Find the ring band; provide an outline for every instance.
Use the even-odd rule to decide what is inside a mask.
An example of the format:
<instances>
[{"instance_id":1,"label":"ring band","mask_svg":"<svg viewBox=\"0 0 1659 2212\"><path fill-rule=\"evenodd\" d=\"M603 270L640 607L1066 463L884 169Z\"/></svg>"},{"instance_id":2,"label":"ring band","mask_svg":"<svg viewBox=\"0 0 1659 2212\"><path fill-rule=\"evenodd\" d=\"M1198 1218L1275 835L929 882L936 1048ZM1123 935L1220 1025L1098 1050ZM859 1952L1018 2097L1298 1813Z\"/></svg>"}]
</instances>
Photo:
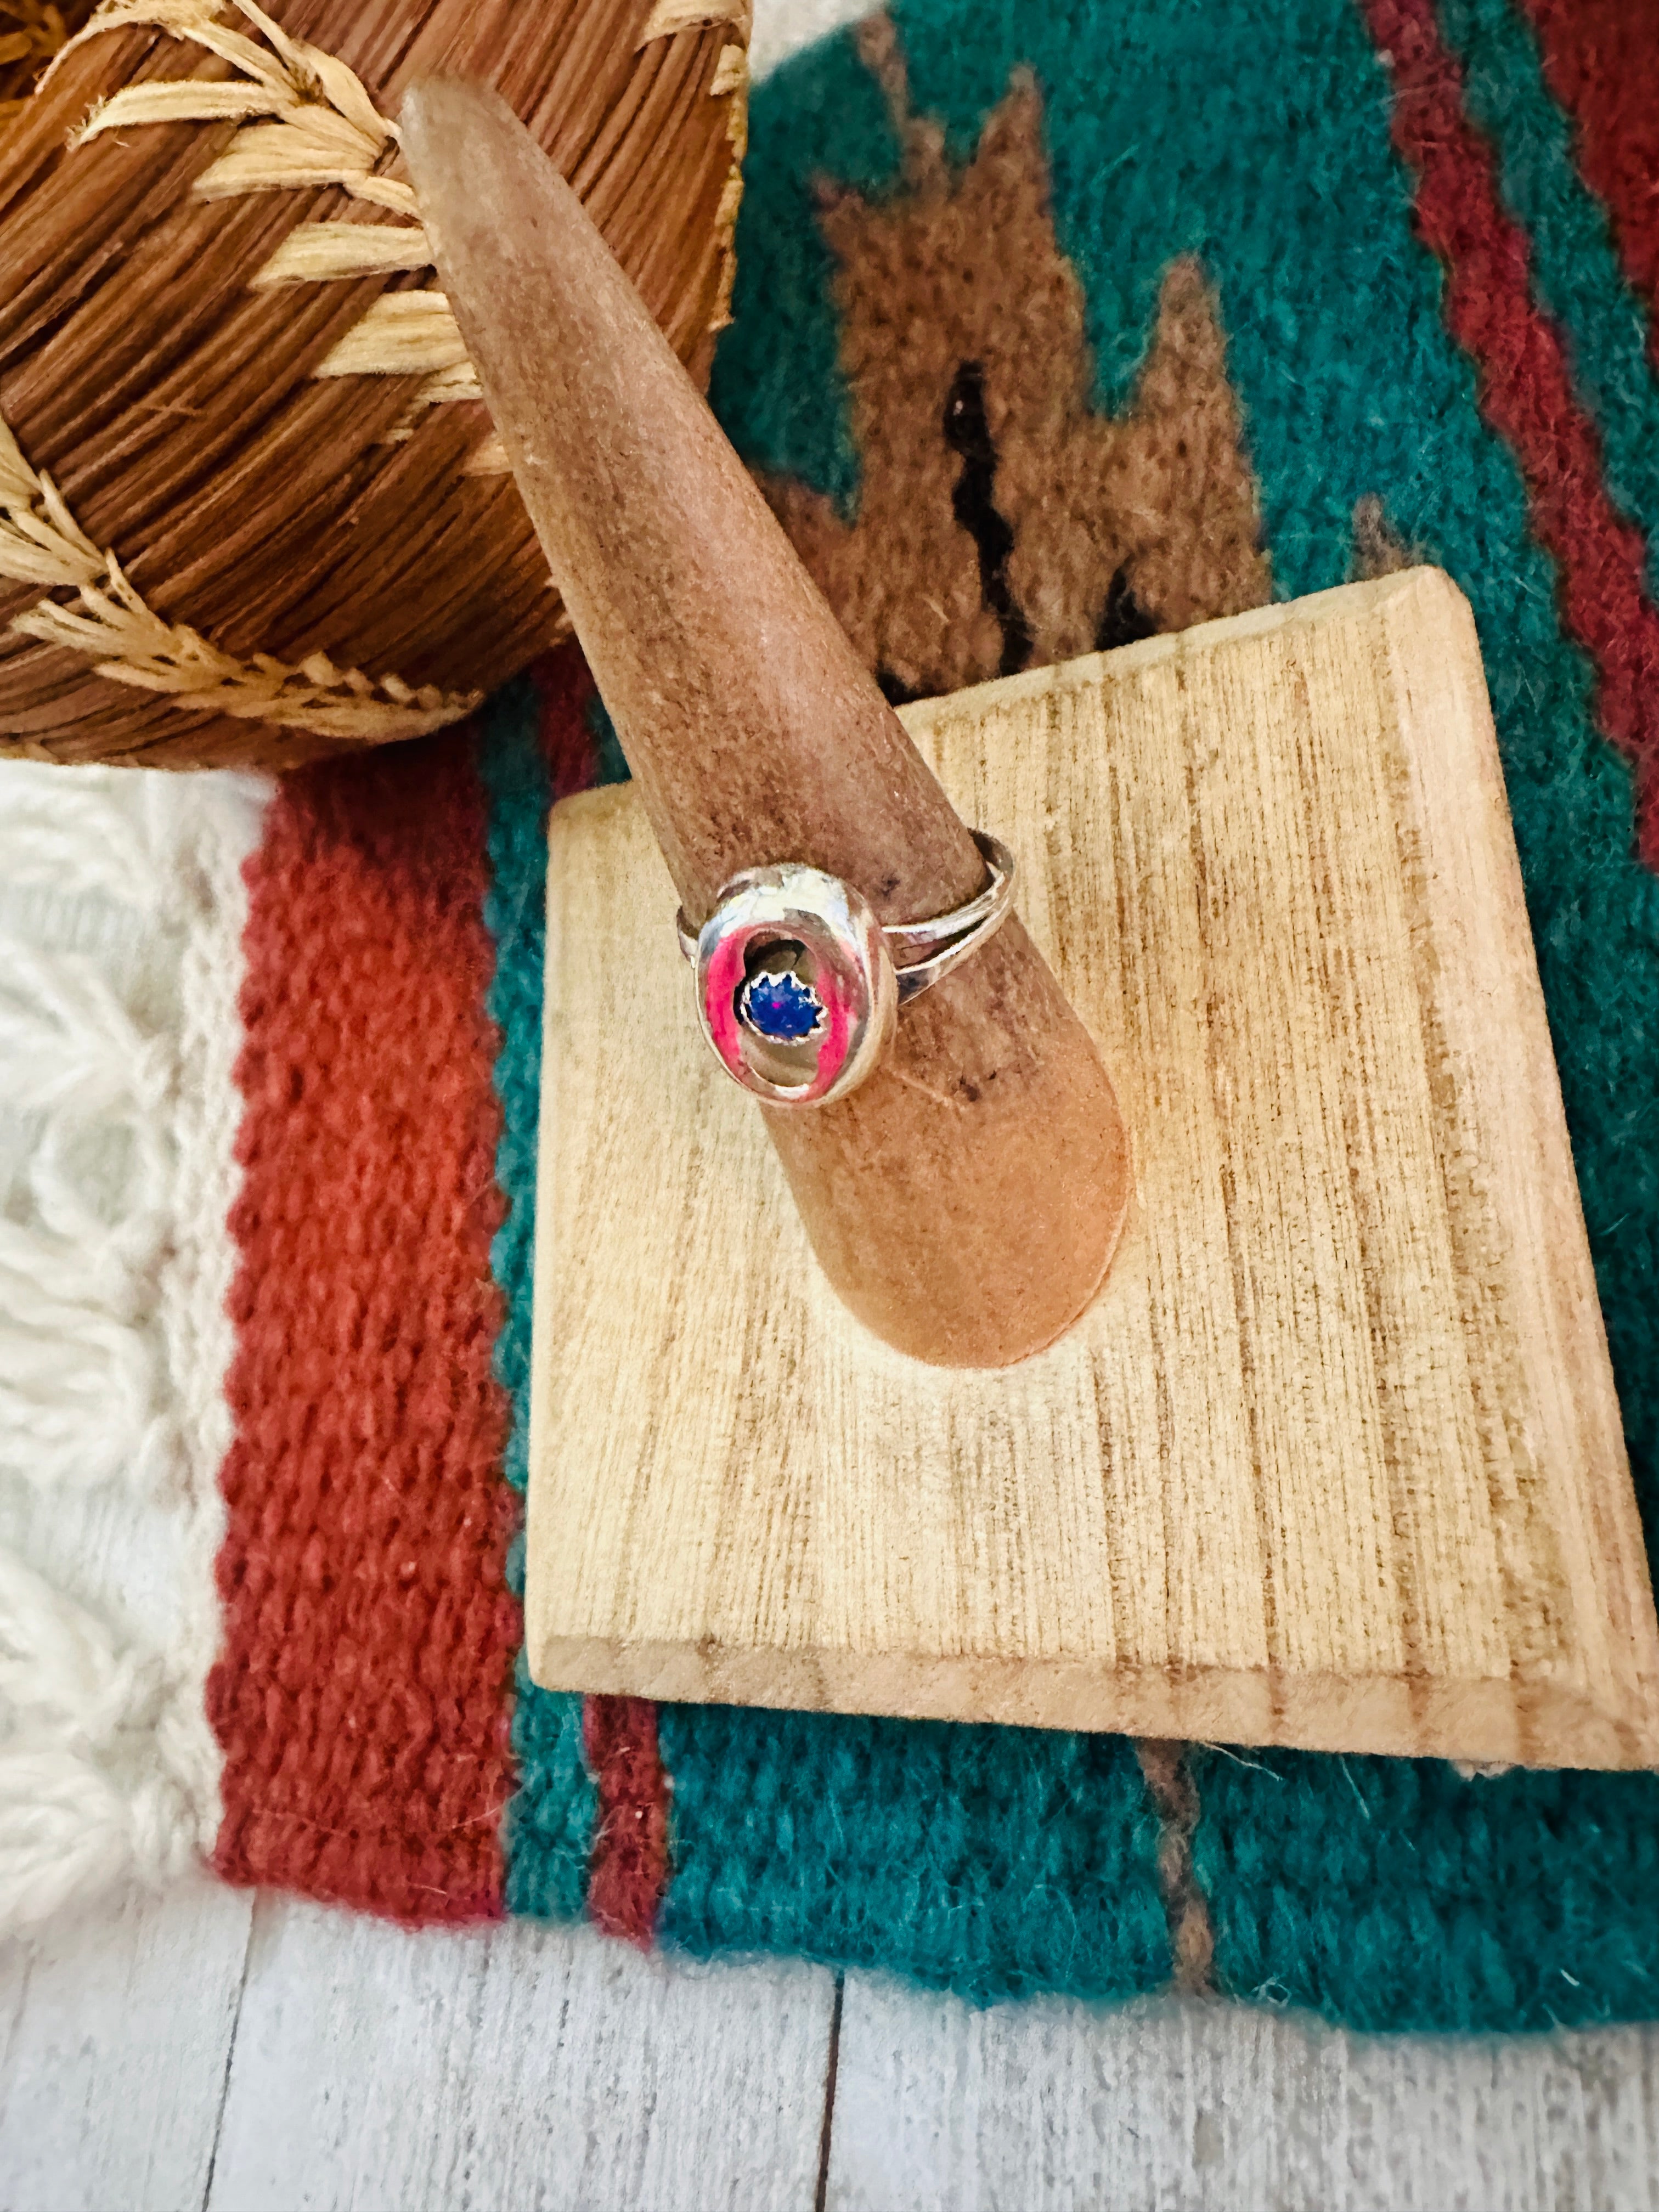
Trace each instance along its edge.
<instances>
[{"instance_id":1,"label":"ring band","mask_svg":"<svg viewBox=\"0 0 1659 2212\"><path fill-rule=\"evenodd\" d=\"M682 909L676 920L681 951L695 967L699 1023L720 1062L740 1085L770 1103L815 1105L844 1097L874 1072L890 1043L898 1011L981 949L1012 912L1016 864L1006 847L986 832L974 832L989 879L974 898L948 914L916 922L882 926L860 893L837 878L798 863L787 863L742 872L722 887L708 920L694 933ZM894 957L908 951L927 956L897 968Z\"/></svg>"}]
</instances>

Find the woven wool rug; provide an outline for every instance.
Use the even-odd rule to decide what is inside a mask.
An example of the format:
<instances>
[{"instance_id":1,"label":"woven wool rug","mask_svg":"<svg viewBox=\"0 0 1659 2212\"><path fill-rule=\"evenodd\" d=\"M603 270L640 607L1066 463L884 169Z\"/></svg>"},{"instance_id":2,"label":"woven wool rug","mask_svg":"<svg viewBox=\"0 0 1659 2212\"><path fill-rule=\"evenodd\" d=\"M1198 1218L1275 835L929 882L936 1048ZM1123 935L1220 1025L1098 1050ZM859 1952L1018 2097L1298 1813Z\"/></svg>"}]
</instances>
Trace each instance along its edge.
<instances>
[{"instance_id":1,"label":"woven wool rug","mask_svg":"<svg viewBox=\"0 0 1659 2212\"><path fill-rule=\"evenodd\" d=\"M524 1674L519 1611L547 806L622 765L580 655L569 649L491 703L474 731L264 784L9 771L0 790L0 880L47 877L18 910L0 1003L4 1500L0 1528L0 1911L27 1923L133 1870L156 1880L202 1853L228 1881L270 1883L416 1923L583 1912L622 1936L696 1952L781 1948L992 1996L1045 1989L1116 1998L1176 1983L1376 2027L1515 2028L1659 2015L1659 1779L1576 1774L1462 1775L1448 1765L550 1695ZM903 0L785 64L755 96L735 316L715 367L715 405L889 696L912 698L1428 558L1447 568L1476 609L1642 1513L1659 1536L1659 43L1645 0ZM176 986L96 967L75 899L99 908L106 950L140 906L172 947Z\"/></svg>"}]
</instances>

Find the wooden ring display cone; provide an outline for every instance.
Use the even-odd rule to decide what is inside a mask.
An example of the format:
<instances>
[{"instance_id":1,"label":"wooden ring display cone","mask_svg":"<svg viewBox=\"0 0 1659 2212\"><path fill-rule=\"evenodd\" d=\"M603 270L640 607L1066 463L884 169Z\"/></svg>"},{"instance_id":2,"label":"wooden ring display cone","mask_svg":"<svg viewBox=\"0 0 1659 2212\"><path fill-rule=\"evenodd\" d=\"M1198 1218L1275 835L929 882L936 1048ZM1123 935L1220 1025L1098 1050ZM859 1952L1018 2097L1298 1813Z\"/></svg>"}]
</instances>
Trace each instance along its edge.
<instances>
[{"instance_id":1,"label":"wooden ring display cone","mask_svg":"<svg viewBox=\"0 0 1659 2212\"><path fill-rule=\"evenodd\" d=\"M439 81L410 94L403 131L444 277L550 563L623 745L681 901L695 927L738 870L782 860L802 862L856 886L884 924L918 921L960 906L980 890L985 866L971 836L846 638L762 497L574 196L501 101L478 87ZM1100 1054L1017 918L905 1014L887 1063L849 1097L817 1110L763 1109L815 1253L847 1305L884 1340L918 1358L951 1366L1004 1366L1050 1344L1085 1308L1103 1279L1124 1216L1130 1175L1126 1133ZM616 1040L619 1060L641 1048L626 1030Z\"/></svg>"}]
</instances>

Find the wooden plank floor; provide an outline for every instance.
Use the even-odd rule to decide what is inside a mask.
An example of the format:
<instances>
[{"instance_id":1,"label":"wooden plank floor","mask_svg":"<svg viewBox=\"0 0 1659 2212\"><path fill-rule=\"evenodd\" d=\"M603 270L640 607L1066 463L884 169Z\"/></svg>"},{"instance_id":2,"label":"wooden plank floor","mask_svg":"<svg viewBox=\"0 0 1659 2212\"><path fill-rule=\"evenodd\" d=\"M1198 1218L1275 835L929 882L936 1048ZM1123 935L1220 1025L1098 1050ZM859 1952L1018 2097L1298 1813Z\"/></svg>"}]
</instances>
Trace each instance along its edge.
<instances>
[{"instance_id":1,"label":"wooden plank floor","mask_svg":"<svg viewBox=\"0 0 1659 2212\"><path fill-rule=\"evenodd\" d=\"M0 1949L0 2206L4 2211L271 2212L463 2212L510 2204L516 2212L913 2212L919 2207L1042 2212L1109 2204L1115 2212L1647 2212L1659 2204L1659 2029L1486 2040L1354 2038L1273 2014L1170 2000L1113 2013L1059 2001L979 2010L868 1975L845 1978L795 1961L702 1966L640 1954L588 1931L510 1924L472 1934L416 1934L275 1896L250 1897L204 1882L98 1911L34 1942Z\"/></svg>"}]
</instances>

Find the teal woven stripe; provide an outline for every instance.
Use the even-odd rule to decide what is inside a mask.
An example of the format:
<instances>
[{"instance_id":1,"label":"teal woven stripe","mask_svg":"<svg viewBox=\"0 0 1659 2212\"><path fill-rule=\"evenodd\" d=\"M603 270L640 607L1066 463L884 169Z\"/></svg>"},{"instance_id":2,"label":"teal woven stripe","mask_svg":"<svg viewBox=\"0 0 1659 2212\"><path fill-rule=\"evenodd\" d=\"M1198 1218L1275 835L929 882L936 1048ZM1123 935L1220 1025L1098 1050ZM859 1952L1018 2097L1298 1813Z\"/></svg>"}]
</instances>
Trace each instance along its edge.
<instances>
[{"instance_id":1,"label":"teal woven stripe","mask_svg":"<svg viewBox=\"0 0 1659 2212\"><path fill-rule=\"evenodd\" d=\"M1263 2002L1311 2006L1355 2027L1376 2029L1540 2029L1659 2014L1659 1777L1527 1773L1467 1783L1443 1764L1251 1751L1249 1769L1215 1753L1200 1754L1196 1780L1205 1812L1194 1844L1194 1870L1219 1922L1218 1963L1231 1989Z\"/></svg>"},{"instance_id":2,"label":"teal woven stripe","mask_svg":"<svg viewBox=\"0 0 1659 2212\"><path fill-rule=\"evenodd\" d=\"M841 1966L885 1968L982 2000L1042 1990L1118 1999L1167 1984L1172 1962L1155 1867L1158 1828L1132 1749L1124 1740L1029 1730L668 1705L659 1712L659 1740L673 1785L673 1876L660 1926L664 1942L690 1951L786 1949Z\"/></svg>"},{"instance_id":3,"label":"teal woven stripe","mask_svg":"<svg viewBox=\"0 0 1659 2212\"><path fill-rule=\"evenodd\" d=\"M503 1115L495 1172L508 1210L492 1246L492 1267L504 1297L505 1316L495 1357L497 1376L511 1397L513 1412L505 1473L521 1494L526 1478L536 1153L541 1061L547 816L551 793L538 732L538 702L532 684L521 678L493 698L484 715L477 759L489 806L488 844L491 880L484 915L497 950L488 1006L501 1033L494 1079ZM576 1917L582 1907L597 1796L582 1760L580 1697L543 1691L531 1682L520 1656L512 1736L520 1784L505 1819L508 1911L560 1918ZM523 1594L522 1537L509 1553L508 1574L516 1593Z\"/></svg>"},{"instance_id":4,"label":"teal woven stripe","mask_svg":"<svg viewBox=\"0 0 1659 2212\"><path fill-rule=\"evenodd\" d=\"M813 217L815 181L822 175L872 194L891 185L899 173L899 152L879 90L846 37L837 37L790 61L769 77L751 102L732 325L721 338L711 380L710 402L744 458L756 465L798 476L850 508L856 497L859 468L839 363L837 325L830 291L831 260Z\"/></svg>"},{"instance_id":5,"label":"teal woven stripe","mask_svg":"<svg viewBox=\"0 0 1659 2212\"><path fill-rule=\"evenodd\" d=\"M1441 0L1445 37L1466 66L1466 103L1473 121L1494 142L1502 191L1510 211L1531 234L1536 297L1565 331L1577 392L1602 432L1605 477L1614 500L1647 535L1650 589L1659 587L1659 391L1646 350L1647 310L1624 280L1613 245L1606 211L1583 180L1573 158L1571 126L1544 82L1535 33L1508 0Z\"/></svg>"}]
</instances>

